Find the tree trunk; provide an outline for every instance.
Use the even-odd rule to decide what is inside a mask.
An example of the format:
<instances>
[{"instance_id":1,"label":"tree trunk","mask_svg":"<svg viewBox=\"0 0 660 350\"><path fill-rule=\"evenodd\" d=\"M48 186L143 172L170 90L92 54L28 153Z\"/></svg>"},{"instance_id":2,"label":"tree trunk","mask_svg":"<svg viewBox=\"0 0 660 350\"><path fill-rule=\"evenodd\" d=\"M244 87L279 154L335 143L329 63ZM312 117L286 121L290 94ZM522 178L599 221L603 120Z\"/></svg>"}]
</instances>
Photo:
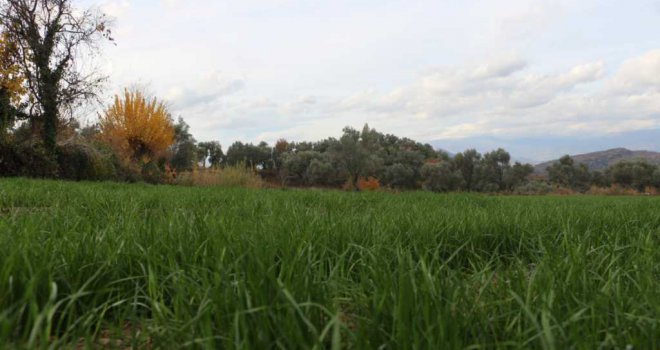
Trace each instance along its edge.
<instances>
[{"instance_id":1,"label":"tree trunk","mask_svg":"<svg viewBox=\"0 0 660 350\"><path fill-rule=\"evenodd\" d=\"M10 102L11 103L9 95L5 89L1 87L0 92L0 145L5 144L9 128L13 125L13 119Z\"/></svg>"},{"instance_id":2,"label":"tree trunk","mask_svg":"<svg viewBox=\"0 0 660 350\"><path fill-rule=\"evenodd\" d=\"M55 149L58 129L58 113L57 90L57 86L50 86L55 84L48 83L48 86L44 87L43 106L43 113L42 117L43 125L43 132L42 136L45 148L51 153L54 153Z\"/></svg>"},{"instance_id":3,"label":"tree trunk","mask_svg":"<svg viewBox=\"0 0 660 350\"><path fill-rule=\"evenodd\" d=\"M356 192L360 192L359 181L359 173L357 173L353 175L353 180L352 180L355 193Z\"/></svg>"}]
</instances>

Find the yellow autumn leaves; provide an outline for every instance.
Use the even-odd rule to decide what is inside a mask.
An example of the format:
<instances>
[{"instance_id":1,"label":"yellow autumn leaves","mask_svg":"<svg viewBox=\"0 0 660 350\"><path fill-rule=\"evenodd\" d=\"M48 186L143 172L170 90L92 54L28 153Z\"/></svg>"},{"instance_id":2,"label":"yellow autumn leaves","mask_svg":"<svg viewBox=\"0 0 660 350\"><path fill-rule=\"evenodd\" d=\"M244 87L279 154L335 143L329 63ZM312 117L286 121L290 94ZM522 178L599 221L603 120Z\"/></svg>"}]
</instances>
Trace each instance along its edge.
<instances>
[{"instance_id":1,"label":"yellow autumn leaves","mask_svg":"<svg viewBox=\"0 0 660 350\"><path fill-rule=\"evenodd\" d=\"M123 99L115 95L115 101L105 112L100 121L101 135L102 140L112 146L115 151L127 161L149 162L161 155L174 143L174 129L165 104L155 98L149 98L142 92L138 90L125 90Z\"/></svg>"},{"instance_id":2,"label":"yellow autumn leaves","mask_svg":"<svg viewBox=\"0 0 660 350\"><path fill-rule=\"evenodd\" d=\"M16 46L8 37L7 33L0 34L0 86L9 96L12 103L18 104L27 92L24 84L25 80L21 72L21 67L17 64L15 56Z\"/></svg>"}]
</instances>

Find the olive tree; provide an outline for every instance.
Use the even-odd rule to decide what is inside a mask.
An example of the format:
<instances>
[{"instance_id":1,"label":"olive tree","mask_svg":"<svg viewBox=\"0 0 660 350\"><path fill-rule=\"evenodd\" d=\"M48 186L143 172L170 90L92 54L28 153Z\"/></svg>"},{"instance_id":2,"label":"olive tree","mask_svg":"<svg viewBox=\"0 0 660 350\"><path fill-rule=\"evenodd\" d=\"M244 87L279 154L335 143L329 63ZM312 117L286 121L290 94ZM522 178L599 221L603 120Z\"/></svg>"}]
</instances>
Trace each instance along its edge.
<instances>
[{"instance_id":1,"label":"olive tree","mask_svg":"<svg viewBox=\"0 0 660 350\"><path fill-rule=\"evenodd\" d=\"M359 191L358 182L360 176L368 176L375 172L378 167L382 163L382 159L375 154L374 149L377 145L374 132L370 130L366 125L362 132L349 127L344 128L342 137L333 146L331 151L343 166L355 191Z\"/></svg>"},{"instance_id":2,"label":"olive tree","mask_svg":"<svg viewBox=\"0 0 660 350\"><path fill-rule=\"evenodd\" d=\"M587 167L585 164L576 164L571 156L565 155L557 162L547 168L548 178L552 184L556 184L580 191L585 191L589 188L591 181L591 176Z\"/></svg>"},{"instance_id":3,"label":"olive tree","mask_svg":"<svg viewBox=\"0 0 660 350\"><path fill-rule=\"evenodd\" d=\"M454 163L456 167L460 172L463 179L465 189L468 191L472 191L475 185L477 174L477 168L482 158L481 154L474 149L470 149L456 155L454 158Z\"/></svg>"},{"instance_id":4,"label":"olive tree","mask_svg":"<svg viewBox=\"0 0 660 350\"><path fill-rule=\"evenodd\" d=\"M434 192L444 192L458 190L463 184L463 179L460 171L455 169L450 162L444 161L437 163L428 163L423 166L421 170L423 181L423 189Z\"/></svg>"}]
</instances>

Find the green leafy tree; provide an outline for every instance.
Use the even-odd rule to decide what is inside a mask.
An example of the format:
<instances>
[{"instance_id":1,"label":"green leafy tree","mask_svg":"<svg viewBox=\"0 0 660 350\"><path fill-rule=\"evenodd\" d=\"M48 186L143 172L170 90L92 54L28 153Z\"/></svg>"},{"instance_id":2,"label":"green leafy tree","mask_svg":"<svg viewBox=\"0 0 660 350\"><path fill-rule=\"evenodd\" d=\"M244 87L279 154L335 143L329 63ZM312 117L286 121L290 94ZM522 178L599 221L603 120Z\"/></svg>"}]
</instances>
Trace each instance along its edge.
<instances>
[{"instance_id":1,"label":"green leafy tree","mask_svg":"<svg viewBox=\"0 0 660 350\"><path fill-rule=\"evenodd\" d=\"M240 164L245 164L246 167L259 170L270 169L274 167L272 155L273 150L269 147L267 143L262 142L257 145L249 143L244 143L237 141L228 148L226 155L227 164L233 166Z\"/></svg>"},{"instance_id":2,"label":"green leafy tree","mask_svg":"<svg viewBox=\"0 0 660 350\"><path fill-rule=\"evenodd\" d=\"M500 148L496 150L485 154L478 168L479 177L478 184L479 188L483 191L488 192L500 191L506 189L505 174L510 167L510 154L503 149Z\"/></svg>"},{"instance_id":3,"label":"green leafy tree","mask_svg":"<svg viewBox=\"0 0 660 350\"><path fill-rule=\"evenodd\" d=\"M469 149L461 153L456 154L454 158L454 164L461 174L465 188L468 192L474 190L477 174L477 167L478 167L482 157L481 154L474 149Z\"/></svg>"},{"instance_id":4,"label":"green leafy tree","mask_svg":"<svg viewBox=\"0 0 660 350\"><path fill-rule=\"evenodd\" d=\"M600 187L608 187L612 185L612 182L610 177L609 174L606 174L600 171L593 171L591 174L591 181L593 185Z\"/></svg>"},{"instance_id":5,"label":"green leafy tree","mask_svg":"<svg viewBox=\"0 0 660 350\"><path fill-rule=\"evenodd\" d=\"M208 161L211 167L216 168L221 166L225 156L223 152L222 147L220 143L216 141L212 141L207 143L208 155Z\"/></svg>"},{"instance_id":6,"label":"green leafy tree","mask_svg":"<svg viewBox=\"0 0 660 350\"><path fill-rule=\"evenodd\" d=\"M557 162L547 168L548 178L551 183L583 192L589 188L591 181L591 176L587 167L585 164L575 164L573 159L569 155L565 155Z\"/></svg>"},{"instance_id":7,"label":"green leafy tree","mask_svg":"<svg viewBox=\"0 0 660 350\"><path fill-rule=\"evenodd\" d=\"M212 168L216 168L220 167L223 160L224 156L220 143L216 141L211 141L209 142L200 142L197 144L198 154L198 158L205 168L207 163Z\"/></svg>"},{"instance_id":8,"label":"green leafy tree","mask_svg":"<svg viewBox=\"0 0 660 350\"><path fill-rule=\"evenodd\" d=\"M310 185L333 186L341 185L345 180L345 175L337 165L335 161L326 153L320 153L320 157L315 158L310 161L305 174L306 183Z\"/></svg>"},{"instance_id":9,"label":"green leafy tree","mask_svg":"<svg viewBox=\"0 0 660 350\"><path fill-rule=\"evenodd\" d=\"M508 190L512 190L524 184L528 181L529 176L534 172L534 167L530 164L522 164L517 161L514 165L506 169L504 175L504 181L505 185Z\"/></svg>"},{"instance_id":10,"label":"green leafy tree","mask_svg":"<svg viewBox=\"0 0 660 350\"><path fill-rule=\"evenodd\" d=\"M310 142L303 141L301 142L294 142L290 145L291 150L298 152L315 150L315 146L314 143Z\"/></svg>"},{"instance_id":11,"label":"green leafy tree","mask_svg":"<svg viewBox=\"0 0 660 350\"><path fill-rule=\"evenodd\" d=\"M654 172L652 178L652 183L655 188L660 189L660 167L658 167Z\"/></svg>"},{"instance_id":12,"label":"green leafy tree","mask_svg":"<svg viewBox=\"0 0 660 350\"><path fill-rule=\"evenodd\" d=\"M377 156L382 159L383 166L379 168L377 176L382 184L391 188L411 189L418 188L421 181L421 168L427 161L444 157L444 155L437 152L430 145L417 142L407 138L400 138L394 135L388 134L389 135L378 134L378 137L371 136L378 140L378 146L375 150Z\"/></svg>"},{"instance_id":13,"label":"green leafy tree","mask_svg":"<svg viewBox=\"0 0 660 350\"><path fill-rule=\"evenodd\" d=\"M461 173L453 167L451 163L446 161L444 161L437 163L428 163L423 166L421 170L423 181L423 189L434 192L445 192L458 190L464 185Z\"/></svg>"},{"instance_id":14,"label":"green leafy tree","mask_svg":"<svg viewBox=\"0 0 660 350\"><path fill-rule=\"evenodd\" d=\"M654 185L654 174L657 169L657 167L643 160L638 160L636 161L625 161L619 162L609 167L606 172L611 179L613 183L628 187L634 188L641 192L647 187Z\"/></svg>"},{"instance_id":15,"label":"green leafy tree","mask_svg":"<svg viewBox=\"0 0 660 350\"><path fill-rule=\"evenodd\" d=\"M286 173L286 177L287 181L291 181L298 184L309 184L308 171L311 163L315 160L321 160L322 156L320 152L309 150L305 151L288 153L284 156L282 168L282 171ZM318 180L318 174L315 174L315 179Z\"/></svg>"},{"instance_id":16,"label":"green leafy tree","mask_svg":"<svg viewBox=\"0 0 660 350\"><path fill-rule=\"evenodd\" d=\"M418 178L420 173L419 168L416 168L399 163L394 164L386 167L385 168L381 176L382 183L392 188L405 189L411 189L416 187Z\"/></svg>"},{"instance_id":17,"label":"green leafy tree","mask_svg":"<svg viewBox=\"0 0 660 350\"><path fill-rule=\"evenodd\" d=\"M349 127L344 128L343 134L338 143L334 145L332 152L343 166L355 191L359 191L358 181L361 176L366 177L375 173L377 169L382 162L381 158L371 152L376 146L373 135L375 134L369 130L368 125L361 132Z\"/></svg>"},{"instance_id":18,"label":"green leafy tree","mask_svg":"<svg viewBox=\"0 0 660 350\"><path fill-rule=\"evenodd\" d=\"M200 165L202 169L206 169L208 160L208 150L201 142L196 145L196 159L198 160L198 164Z\"/></svg>"},{"instance_id":19,"label":"green leafy tree","mask_svg":"<svg viewBox=\"0 0 660 350\"><path fill-rule=\"evenodd\" d=\"M196 141L190 132L190 126L180 117L174 126L175 142L172 148L172 155L170 163L177 171L190 171L194 168L197 161L198 151L196 145Z\"/></svg>"},{"instance_id":20,"label":"green leafy tree","mask_svg":"<svg viewBox=\"0 0 660 350\"><path fill-rule=\"evenodd\" d=\"M279 139L273 148L272 157L274 167L278 170L281 169L282 164L283 160L283 156L288 152L291 152L291 144L287 140L283 139Z\"/></svg>"}]
</instances>

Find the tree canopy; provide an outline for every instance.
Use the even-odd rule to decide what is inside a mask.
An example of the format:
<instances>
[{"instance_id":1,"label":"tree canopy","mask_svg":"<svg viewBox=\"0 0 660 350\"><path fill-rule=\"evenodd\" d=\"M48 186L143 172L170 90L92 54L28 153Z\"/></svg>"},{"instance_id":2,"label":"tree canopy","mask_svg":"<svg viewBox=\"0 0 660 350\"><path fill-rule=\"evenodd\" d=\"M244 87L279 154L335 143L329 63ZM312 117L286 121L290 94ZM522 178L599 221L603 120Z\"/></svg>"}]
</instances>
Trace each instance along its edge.
<instances>
[{"instance_id":1,"label":"tree canopy","mask_svg":"<svg viewBox=\"0 0 660 350\"><path fill-rule=\"evenodd\" d=\"M100 122L101 138L113 147L122 156L127 160L149 162L169 148L174 143L175 131L164 103L154 98L146 97L143 92L136 90L131 91L126 89L122 100L117 94L113 103L106 111Z\"/></svg>"}]
</instances>

